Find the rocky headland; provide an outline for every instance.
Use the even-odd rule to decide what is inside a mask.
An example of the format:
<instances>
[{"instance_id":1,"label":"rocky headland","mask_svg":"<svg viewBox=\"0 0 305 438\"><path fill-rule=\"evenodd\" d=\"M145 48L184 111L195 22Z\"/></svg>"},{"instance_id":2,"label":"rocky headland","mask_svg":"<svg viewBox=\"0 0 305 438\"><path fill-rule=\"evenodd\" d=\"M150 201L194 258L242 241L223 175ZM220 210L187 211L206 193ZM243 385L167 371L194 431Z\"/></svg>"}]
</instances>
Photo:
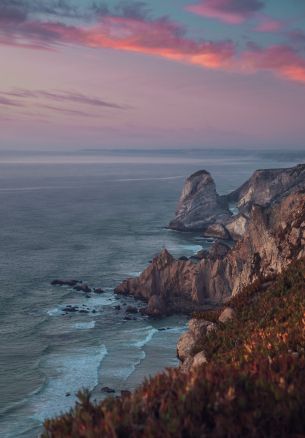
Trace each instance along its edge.
<instances>
[{"instance_id":1,"label":"rocky headland","mask_svg":"<svg viewBox=\"0 0 305 438\"><path fill-rule=\"evenodd\" d=\"M183 311L191 311L209 305L222 303L238 293L245 287L260 279L271 279L286 268L292 260L299 259L305 256L305 164L286 169L257 170L250 179L237 190L225 196L217 195L215 184L209 173L205 171L197 172L187 179L179 202L175 220L170 223L171 228L183 230L196 230L214 237L222 237L207 251L202 251L196 260L177 260L165 249L155 258L139 277L127 279L116 288L116 293L132 295L148 302L147 313L154 316ZM239 211L234 217L229 209L229 204L234 202ZM235 242L230 246L225 242L230 240Z\"/></svg>"}]
</instances>

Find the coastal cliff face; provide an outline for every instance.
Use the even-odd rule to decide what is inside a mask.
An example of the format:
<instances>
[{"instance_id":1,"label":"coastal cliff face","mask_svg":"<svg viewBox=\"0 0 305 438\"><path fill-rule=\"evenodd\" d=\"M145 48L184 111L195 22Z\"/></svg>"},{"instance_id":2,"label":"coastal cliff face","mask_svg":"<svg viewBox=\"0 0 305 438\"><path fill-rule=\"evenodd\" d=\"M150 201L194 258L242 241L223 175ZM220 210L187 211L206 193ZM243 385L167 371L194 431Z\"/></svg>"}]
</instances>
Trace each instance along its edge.
<instances>
[{"instance_id":1,"label":"coastal cliff face","mask_svg":"<svg viewBox=\"0 0 305 438\"><path fill-rule=\"evenodd\" d=\"M165 249L160 255L156 257L148 267L139 277L126 280L116 288L116 293L131 294L148 302L153 296L160 296L164 300L168 312L187 309L186 303L195 307L208 303L218 303L235 294L258 279L271 277L281 272L293 260L305 256L305 191L300 190L287 196L283 196L271 205L266 207L254 204L250 210L247 228L243 237L236 243L232 249L228 249L224 252L212 248L197 264L190 261L175 260Z\"/></svg>"},{"instance_id":2,"label":"coastal cliff face","mask_svg":"<svg viewBox=\"0 0 305 438\"><path fill-rule=\"evenodd\" d=\"M185 182L183 190L177 207L175 219L170 222L169 228L177 230L186 231L202 230L208 225L212 223L223 222L230 217L230 212L228 208L226 199L222 198L217 194L215 183L209 172L202 170L190 176Z\"/></svg>"},{"instance_id":3,"label":"coastal cliff face","mask_svg":"<svg viewBox=\"0 0 305 438\"><path fill-rule=\"evenodd\" d=\"M186 230L201 230L206 237L213 237L226 240L231 239L235 241L240 239L246 232L252 205L256 204L266 208L278 199L305 188L305 165L301 164L295 167L284 169L275 169L257 170L253 174L245 183L236 190L227 195L219 196L216 191L215 183L209 173L205 171L200 171L192 175L186 180L178 206L175 219L169 223L169 228L183 231ZM229 203L235 203L240 212L233 216L228 209Z\"/></svg>"},{"instance_id":4,"label":"coastal cliff face","mask_svg":"<svg viewBox=\"0 0 305 438\"><path fill-rule=\"evenodd\" d=\"M250 179L245 182L242 186L225 197L227 201L236 202L240 211L248 211L252 204L257 204L263 206L269 205L279 196L285 196L287 191L290 193L305 187L305 164L301 164L291 168L258 170L254 172Z\"/></svg>"}]
</instances>

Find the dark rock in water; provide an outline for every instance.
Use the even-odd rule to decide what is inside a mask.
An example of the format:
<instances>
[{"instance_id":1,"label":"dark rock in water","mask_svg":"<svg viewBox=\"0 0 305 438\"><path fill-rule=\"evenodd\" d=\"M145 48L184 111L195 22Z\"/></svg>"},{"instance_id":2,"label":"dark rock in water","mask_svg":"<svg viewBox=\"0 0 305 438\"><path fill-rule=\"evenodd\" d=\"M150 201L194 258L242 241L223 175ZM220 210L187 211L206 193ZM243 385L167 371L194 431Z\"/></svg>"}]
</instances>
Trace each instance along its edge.
<instances>
[{"instance_id":1,"label":"dark rock in water","mask_svg":"<svg viewBox=\"0 0 305 438\"><path fill-rule=\"evenodd\" d=\"M125 316L123 320L126 321L130 321L133 319L131 317L127 316Z\"/></svg>"},{"instance_id":2,"label":"dark rock in water","mask_svg":"<svg viewBox=\"0 0 305 438\"><path fill-rule=\"evenodd\" d=\"M75 286L73 289L77 291L81 291L87 293L91 292L92 291L90 287L85 283L84 284L80 284Z\"/></svg>"},{"instance_id":3,"label":"dark rock in water","mask_svg":"<svg viewBox=\"0 0 305 438\"><path fill-rule=\"evenodd\" d=\"M76 312L78 311L78 307L77 306L73 306L70 305L66 306L63 310L63 312Z\"/></svg>"},{"instance_id":4,"label":"dark rock in water","mask_svg":"<svg viewBox=\"0 0 305 438\"><path fill-rule=\"evenodd\" d=\"M126 309L126 313L131 313L133 314L138 313L138 309L136 307L132 306L128 306Z\"/></svg>"},{"instance_id":5,"label":"dark rock in water","mask_svg":"<svg viewBox=\"0 0 305 438\"><path fill-rule=\"evenodd\" d=\"M72 287L77 285L77 284L81 282L79 280L71 279L56 279L51 282L51 285L57 285L64 286L64 285Z\"/></svg>"},{"instance_id":6,"label":"dark rock in water","mask_svg":"<svg viewBox=\"0 0 305 438\"><path fill-rule=\"evenodd\" d=\"M90 311L86 309L83 309L79 310L79 313L86 314L90 313L88 312Z\"/></svg>"},{"instance_id":7,"label":"dark rock in water","mask_svg":"<svg viewBox=\"0 0 305 438\"><path fill-rule=\"evenodd\" d=\"M66 397L72 396L71 395L68 391L66 394Z\"/></svg>"},{"instance_id":8,"label":"dark rock in water","mask_svg":"<svg viewBox=\"0 0 305 438\"><path fill-rule=\"evenodd\" d=\"M170 222L169 228L182 231L193 231L197 230L201 231L207 227L207 226L216 222L223 222L231 216L226 200L217 195L215 183L209 172L202 170L195 173L186 179L182 193L177 207L175 219Z\"/></svg>"},{"instance_id":9,"label":"dark rock in water","mask_svg":"<svg viewBox=\"0 0 305 438\"><path fill-rule=\"evenodd\" d=\"M179 260L182 261L187 261L188 259L188 257L184 256L179 257Z\"/></svg>"},{"instance_id":10,"label":"dark rock in water","mask_svg":"<svg viewBox=\"0 0 305 438\"><path fill-rule=\"evenodd\" d=\"M121 396L123 397L127 397L131 396L131 391L127 390L121 390Z\"/></svg>"},{"instance_id":11,"label":"dark rock in water","mask_svg":"<svg viewBox=\"0 0 305 438\"><path fill-rule=\"evenodd\" d=\"M121 306L119 305L118 305L113 308L116 310L121 310Z\"/></svg>"},{"instance_id":12,"label":"dark rock in water","mask_svg":"<svg viewBox=\"0 0 305 438\"><path fill-rule=\"evenodd\" d=\"M94 288L94 293L98 294L102 294L106 292L101 288Z\"/></svg>"},{"instance_id":13,"label":"dark rock in water","mask_svg":"<svg viewBox=\"0 0 305 438\"><path fill-rule=\"evenodd\" d=\"M94 309L93 308L92 313L96 313L96 310Z\"/></svg>"},{"instance_id":14,"label":"dark rock in water","mask_svg":"<svg viewBox=\"0 0 305 438\"><path fill-rule=\"evenodd\" d=\"M113 389L107 386L106 386L102 388L101 391L107 393L113 393L117 392Z\"/></svg>"}]
</instances>

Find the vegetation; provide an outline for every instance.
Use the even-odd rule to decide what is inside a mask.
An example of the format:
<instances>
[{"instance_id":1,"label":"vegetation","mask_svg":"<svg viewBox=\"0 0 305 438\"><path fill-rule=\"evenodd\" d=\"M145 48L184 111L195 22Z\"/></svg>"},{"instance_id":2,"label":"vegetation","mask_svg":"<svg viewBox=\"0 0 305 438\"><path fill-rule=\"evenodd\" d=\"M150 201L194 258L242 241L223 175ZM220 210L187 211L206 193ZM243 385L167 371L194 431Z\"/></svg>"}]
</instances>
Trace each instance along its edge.
<instances>
[{"instance_id":1,"label":"vegetation","mask_svg":"<svg viewBox=\"0 0 305 438\"><path fill-rule=\"evenodd\" d=\"M208 359L208 363L185 374L175 369L169 369L146 382L131 395L119 398L109 398L98 405L90 403L90 395L87 391L79 394L79 402L71 412L56 419L46 421L44 437L60 438L65 437L95 438L100 437L150 437L184 437L289 437L300 438L305 437L305 260L294 263L266 289L258 282L230 301L237 317L225 324L218 323L218 329L199 341L193 353L204 350ZM208 312L196 316L215 321L218 313Z\"/></svg>"}]
</instances>

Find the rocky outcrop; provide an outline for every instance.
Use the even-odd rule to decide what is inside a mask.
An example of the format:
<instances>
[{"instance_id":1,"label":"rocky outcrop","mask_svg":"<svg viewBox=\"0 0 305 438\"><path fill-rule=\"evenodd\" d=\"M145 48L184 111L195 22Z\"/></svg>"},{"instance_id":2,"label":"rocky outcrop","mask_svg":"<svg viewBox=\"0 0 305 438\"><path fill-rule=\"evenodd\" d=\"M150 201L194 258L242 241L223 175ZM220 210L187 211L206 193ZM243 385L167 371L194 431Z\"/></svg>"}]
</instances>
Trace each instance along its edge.
<instances>
[{"instance_id":1,"label":"rocky outcrop","mask_svg":"<svg viewBox=\"0 0 305 438\"><path fill-rule=\"evenodd\" d=\"M126 279L115 291L119 293L130 294L147 301L154 295L161 296L167 307L167 313L190 308L208 303L214 303L221 302L230 296L236 294L246 286L258 279L272 276L282 271L293 259L305 256L305 190L280 197L269 206L265 207L254 204L249 212L249 221L244 236L230 249L225 249L225 254L219 254L212 249L204 258L196 263L189 261L177 260L166 250L156 257L144 272L138 278Z\"/></svg>"},{"instance_id":2,"label":"rocky outcrop","mask_svg":"<svg viewBox=\"0 0 305 438\"><path fill-rule=\"evenodd\" d=\"M169 223L169 228L177 230L186 231L202 230L212 223L223 222L230 217L230 212L228 208L226 199L220 197L217 193L215 183L209 172L202 170L190 176L185 182L184 186L178 205L175 218Z\"/></svg>"},{"instance_id":3,"label":"rocky outcrop","mask_svg":"<svg viewBox=\"0 0 305 438\"><path fill-rule=\"evenodd\" d=\"M225 197L228 202L236 202L240 211L249 211L254 203L261 206L269 206L276 198L286 196L305 187L305 164L301 164L291 168L258 170L254 172L250 179L245 182L242 186Z\"/></svg>"},{"instance_id":4,"label":"rocky outcrop","mask_svg":"<svg viewBox=\"0 0 305 438\"><path fill-rule=\"evenodd\" d=\"M204 351L200 351L194 355L194 348L207 336L213 331L217 330L217 326L212 322L201 319L192 318L189 322L188 327L188 331L181 335L178 341L177 346L177 356L181 363L181 369L186 372L195 367L200 366L207 363L207 359L205 355Z\"/></svg>"},{"instance_id":5,"label":"rocky outcrop","mask_svg":"<svg viewBox=\"0 0 305 438\"><path fill-rule=\"evenodd\" d=\"M219 196L216 191L215 183L210 174L205 169L195 173L186 180L179 202L175 219L169 223L169 228L180 230L202 231L204 236L226 240L230 239L237 241L245 234L251 209L254 204L266 207L270 205L278 199L289 195L305 188L305 163L291 168L257 170L241 187L227 195ZM234 216L227 207L231 203L235 203L239 212Z\"/></svg>"}]
</instances>

